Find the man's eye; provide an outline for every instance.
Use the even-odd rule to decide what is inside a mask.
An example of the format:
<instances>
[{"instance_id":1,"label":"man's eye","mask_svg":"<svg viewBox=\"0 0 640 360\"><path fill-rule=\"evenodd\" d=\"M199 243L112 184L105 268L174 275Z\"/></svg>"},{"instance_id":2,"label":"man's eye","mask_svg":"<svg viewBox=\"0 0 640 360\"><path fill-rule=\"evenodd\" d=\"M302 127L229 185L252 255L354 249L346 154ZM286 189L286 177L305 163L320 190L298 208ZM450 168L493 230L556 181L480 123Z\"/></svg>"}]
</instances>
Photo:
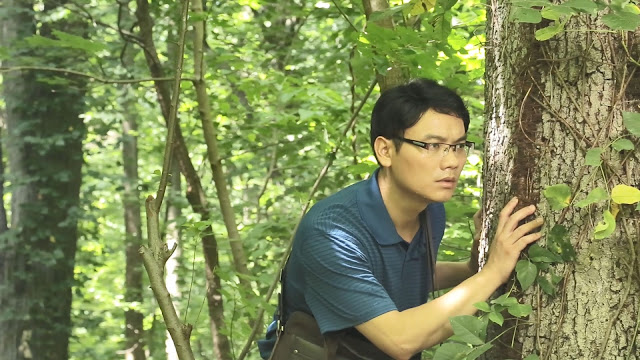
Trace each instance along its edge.
<instances>
[{"instance_id":1,"label":"man's eye","mask_svg":"<svg viewBox=\"0 0 640 360\"><path fill-rule=\"evenodd\" d=\"M427 150L439 150L441 144L437 143L427 143Z\"/></svg>"},{"instance_id":2,"label":"man's eye","mask_svg":"<svg viewBox=\"0 0 640 360\"><path fill-rule=\"evenodd\" d=\"M465 144L457 144L453 147L454 151L458 152L459 151L463 151L465 147Z\"/></svg>"}]
</instances>

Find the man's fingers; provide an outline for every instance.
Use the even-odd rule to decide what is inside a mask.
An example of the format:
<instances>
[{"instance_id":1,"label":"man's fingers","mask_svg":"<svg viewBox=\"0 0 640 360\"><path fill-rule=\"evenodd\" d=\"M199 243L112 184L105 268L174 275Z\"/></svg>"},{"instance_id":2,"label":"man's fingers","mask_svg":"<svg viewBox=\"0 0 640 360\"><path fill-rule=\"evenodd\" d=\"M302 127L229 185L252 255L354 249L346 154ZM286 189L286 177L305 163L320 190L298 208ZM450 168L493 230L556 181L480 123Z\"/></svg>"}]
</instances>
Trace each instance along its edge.
<instances>
[{"instance_id":1,"label":"man's fingers","mask_svg":"<svg viewBox=\"0 0 640 360\"><path fill-rule=\"evenodd\" d=\"M534 213L536 209L534 205L531 205L526 207L519 210L510 216L503 228L503 230L509 232L513 232L521 221Z\"/></svg>"},{"instance_id":2,"label":"man's fingers","mask_svg":"<svg viewBox=\"0 0 640 360\"><path fill-rule=\"evenodd\" d=\"M518 198L517 197L513 197L505 206L502 211L501 211L499 216L499 220L496 233L501 233L510 216L515 208L518 202Z\"/></svg>"},{"instance_id":3,"label":"man's fingers","mask_svg":"<svg viewBox=\"0 0 640 360\"><path fill-rule=\"evenodd\" d=\"M544 222L542 218L538 218L536 219L520 226L513 232L511 236L514 242L518 241L521 238L535 229L541 227Z\"/></svg>"},{"instance_id":4,"label":"man's fingers","mask_svg":"<svg viewBox=\"0 0 640 360\"><path fill-rule=\"evenodd\" d=\"M526 247L528 245L540 239L542 235L541 231L536 233L530 234L526 236L522 237L516 242L517 246L519 252L523 251Z\"/></svg>"}]
</instances>

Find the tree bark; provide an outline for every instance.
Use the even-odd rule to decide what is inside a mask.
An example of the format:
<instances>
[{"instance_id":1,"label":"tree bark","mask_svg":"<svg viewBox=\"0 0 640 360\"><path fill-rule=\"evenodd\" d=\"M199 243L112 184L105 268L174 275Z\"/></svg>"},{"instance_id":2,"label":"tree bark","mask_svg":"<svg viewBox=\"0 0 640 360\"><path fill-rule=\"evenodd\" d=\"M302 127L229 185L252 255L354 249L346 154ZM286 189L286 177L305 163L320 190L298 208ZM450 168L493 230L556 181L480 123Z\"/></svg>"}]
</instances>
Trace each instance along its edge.
<instances>
[{"instance_id":1,"label":"tree bark","mask_svg":"<svg viewBox=\"0 0 640 360\"><path fill-rule=\"evenodd\" d=\"M181 293L178 282L178 275L179 261L181 257L180 236L180 230L176 223L181 215L181 209L177 205L175 200L179 197L182 191L180 172L179 166L174 161L173 166L170 194L167 203L166 232L165 241L171 249L177 243L173 256L168 259L165 268L166 275L165 279L167 288L174 302L174 306L180 315L179 309L175 300L181 297ZM165 349L168 360L178 360L176 349L168 331L166 334Z\"/></svg>"},{"instance_id":2,"label":"tree bark","mask_svg":"<svg viewBox=\"0 0 640 360\"><path fill-rule=\"evenodd\" d=\"M143 315L137 308L143 301L143 281L142 277L143 267L142 260L138 251L142 243L142 225L140 209L140 194L138 188L139 177L138 170L137 122L135 118L137 114L132 98L128 93L129 87L126 87L122 93L124 118L123 122L122 149L124 173L124 185L123 198L125 227L126 259L125 282L125 300L129 307L125 312L125 342L126 346L125 359L130 360L145 360Z\"/></svg>"},{"instance_id":3,"label":"tree bark","mask_svg":"<svg viewBox=\"0 0 640 360\"><path fill-rule=\"evenodd\" d=\"M584 199L589 190L599 186L608 190L619 183L636 186L640 181L638 139L627 134L622 124L622 111L638 112L640 101L638 66L631 64L621 44L625 42L638 59L638 37L625 33L586 31L604 28L595 17L582 16L567 23L565 32L545 42L534 40L534 26L518 24L508 21L511 8L510 1L492 0L490 4L486 67L486 100L484 212L483 239L493 238L499 210L511 196L519 196L521 207L534 204L545 219L543 245L549 240L548 232L555 224L564 226L577 253L576 261L554 266L550 269L563 278L557 286L557 296L549 297L536 285L524 293L514 292L520 300L533 305L534 311L528 320L532 323L509 321L501 328L494 327L490 332L494 335L511 326L516 326L515 334L511 330L498 340L486 359L521 358L536 352L543 359L640 359L636 336L640 298L640 286L637 256L638 246L633 241L640 233L637 211L623 206L617 217L617 230L606 239L594 240L594 228L610 205L605 202L583 208L569 206L560 211L552 210L542 194L546 186L564 183L572 189L572 202ZM601 168L585 166L585 152L595 146L604 149ZM637 150L617 152L609 145L621 136L634 141Z\"/></svg>"},{"instance_id":4,"label":"tree bark","mask_svg":"<svg viewBox=\"0 0 640 360\"><path fill-rule=\"evenodd\" d=\"M381 92L399 85L403 84L408 80L409 74L404 71L398 64L392 64L392 66L388 69L386 74L381 74L377 72L377 79ZM365 10L365 14L368 20L374 12L383 11L389 8L389 4L388 0L363 0L363 5ZM375 22L378 26L386 28L393 29L395 25L392 17L390 16Z\"/></svg>"},{"instance_id":5,"label":"tree bark","mask_svg":"<svg viewBox=\"0 0 640 360\"><path fill-rule=\"evenodd\" d=\"M211 329L221 328L220 322L223 318L222 297L220 290L221 282L215 271L219 264L217 246L217 241L210 226L204 229L201 239L206 266L205 271L207 282L207 300L209 311ZM187 148L179 126L175 128L174 155L187 183L186 196L194 212L200 214L202 221L210 220L211 216L209 206L199 177L189 157ZM149 11L149 3L145 0L137 0L136 18L138 19L140 30L140 36L143 42L145 58L153 78L163 77L165 72L157 54L152 36L153 24ZM160 107L166 122L169 118L170 102L170 91L167 83L160 81L154 83ZM215 343L219 342L215 338L215 332L211 331Z\"/></svg>"},{"instance_id":6,"label":"tree bark","mask_svg":"<svg viewBox=\"0 0 640 360\"><path fill-rule=\"evenodd\" d=\"M84 108L85 80L70 80L64 85L52 85L42 81L47 76L28 72L12 72L4 75L3 83L8 141L9 172L13 183L11 206L11 230L0 241L3 268L0 280L0 306L5 316L0 322L0 353L3 359L67 359L71 326L70 313L71 307L74 263L77 241L77 222L80 211L78 207L82 160L82 144L85 134L85 127L80 116ZM34 3L22 0L9 0L4 3L10 15L3 19L3 44L9 48L35 33ZM82 36L86 26L69 16L53 22L39 24L39 35L50 38L52 28ZM80 55L70 50L56 49L56 55L46 54L35 48L28 55L64 68L75 64ZM60 3L44 2L44 11L54 11ZM11 66L22 53L15 55L3 65Z\"/></svg>"}]
</instances>

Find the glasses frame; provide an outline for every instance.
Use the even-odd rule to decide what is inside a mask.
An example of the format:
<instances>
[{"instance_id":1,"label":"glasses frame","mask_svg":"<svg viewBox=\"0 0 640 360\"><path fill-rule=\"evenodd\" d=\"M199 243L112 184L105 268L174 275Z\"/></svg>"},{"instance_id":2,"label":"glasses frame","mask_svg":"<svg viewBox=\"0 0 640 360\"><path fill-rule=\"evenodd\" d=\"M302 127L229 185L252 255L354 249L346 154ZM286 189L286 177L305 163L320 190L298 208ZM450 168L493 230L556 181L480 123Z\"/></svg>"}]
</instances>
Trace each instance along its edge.
<instances>
[{"instance_id":1,"label":"glasses frame","mask_svg":"<svg viewBox=\"0 0 640 360\"><path fill-rule=\"evenodd\" d=\"M406 138L402 137L398 137L397 139L403 142L408 143L421 148L428 150L431 145L448 146L442 151L441 156L443 157L449 153L452 147L464 144L466 148L465 154L465 158L469 155L469 151L475 147L475 143L470 141L464 141L464 143L455 144L441 143L430 143Z\"/></svg>"}]
</instances>

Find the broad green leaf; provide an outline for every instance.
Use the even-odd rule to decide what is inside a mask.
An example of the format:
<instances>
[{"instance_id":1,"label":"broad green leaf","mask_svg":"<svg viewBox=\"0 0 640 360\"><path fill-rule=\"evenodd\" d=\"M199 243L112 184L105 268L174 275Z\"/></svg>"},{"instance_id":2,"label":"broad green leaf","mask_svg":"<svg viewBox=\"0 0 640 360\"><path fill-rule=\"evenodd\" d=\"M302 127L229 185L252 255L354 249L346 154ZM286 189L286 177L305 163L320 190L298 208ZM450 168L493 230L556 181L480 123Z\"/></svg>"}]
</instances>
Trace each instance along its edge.
<instances>
[{"instance_id":1,"label":"broad green leaf","mask_svg":"<svg viewBox=\"0 0 640 360\"><path fill-rule=\"evenodd\" d=\"M604 212L603 218L604 216L603 221L599 222L595 227L594 231L594 235L595 239L603 239L609 237L615 230L616 223L615 218L609 210Z\"/></svg>"},{"instance_id":2,"label":"broad green leaf","mask_svg":"<svg viewBox=\"0 0 640 360\"><path fill-rule=\"evenodd\" d=\"M560 22L554 22L554 24L540 29L536 30L535 35L536 40L540 41L544 41L549 39L558 34L564 30L564 24Z\"/></svg>"},{"instance_id":3,"label":"broad green leaf","mask_svg":"<svg viewBox=\"0 0 640 360\"><path fill-rule=\"evenodd\" d=\"M615 186L612 190L611 198L615 203L622 204L633 204L640 201L640 190L634 187L629 186L627 185L621 184Z\"/></svg>"},{"instance_id":4,"label":"broad green leaf","mask_svg":"<svg viewBox=\"0 0 640 360\"><path fill-rule=\"evenodd\" d=\"M609 27L614 30L620 30L633 31L637 29L640 25L640 15L629 12L623 11L615 11L602 16L602 22Z\"/></svg>"},{"instance_id":5,"label":"broad green leaf","mask_svg":"<svg viewBox=\"0 0 640 360\"><path fill-rule=\"evenodd\" d=\"M541 289L547 294L551 296L554 296L556 292L556 287L549 282L545 277L542 276L538 277L537 282Z\"/></svg>"},{"instance_id":6,"label":"broad green leaf","mask_svg":"<svg viewBox=\"0 0 640 360\"><path fill-rule=\"evenodd\" d=\"M468 353L466 359L464 360L474 360L494 346L490 343L486 343L473 349L472 351Z\"/></svg>"},{"instance_id":7,"label":"broad green leaf","mask_svg":"<svg viewBox=\"0 0 640 360\"><path fill-rule=\"evenodd\" d=\"M433 360L462 360L466 358L466 354L470 351L470 347L466 345L452 342L448 342L441 345L436 351L434 355Z\"/></svg>"},{"instance_id":8,"label":"broad green leaf","mask_svg":"<svg viewBox=\"0 0 640 360\"><path fill-rule=\"evenodd\" d=\"M591 0L570 0L562 4L566 6L573 8L577 10L583 11L594 15L598 10L598 6Z\"/></svg>"},{"instance_id":9,"label":"broad green leaf","mask_svg":"<svg viewBox=\"0 0 640 360\"><path fill-rule=\"evenodd\" d=\"M491 311L489 304L487 302L483 301L484 302L479 302L474 304L475 307L480 310L487 313Z\"/></svg>"},{"instance_id":10,"label":"broad green leaf","mask_svg":"<svg viewBox=\"0 0 640 360\"><path fill-rule=\"evenodd\" d=\"M538 269L534 264L527 260L521 260L516 264L515 271L516 269L517 278L520 284L523 292L525 291L532 285L536 278L538 273Z\"/></svg>"},{"instance_id":11,"label":"broad green leaf","mask_svg":"<svg viewBox=\"0 0 640 360\"><path fill-rule=\"evenodd\" d=\"M552 251L561 256L564 261L572 261L576 258L576 253L574 248L570 241L566 236L568 232L564 226L560 225L555 225L549 232L547 238L547 245L548 249Z\"/></svg>"},{"instance_id":12,"label":"broad green leaf","mask_svg":"<svg viewBox=\"0 0 640 360\"><path fill-rule=\"evenodd\" d=\"M567 17L572 15L576 13L572 8L562 5L552 5L544 8L540 13L542 17L551 20L556 20L554 21L560 20L561 17Z\"/></svg>"},{"instance_id":13,"label":"broad green leaf","mask_svg":"<svg viewBox=\"0 0 640 360\"><path fill-rule=\"evenodd\" d=\"M637 137L640 137L640 113L627 112L623 112L623 123L626 128L629 132Z\"/></svg>"},{"instance_id":14,"label":"broad green leaf","mask_svg":"<svg viewBox=\"0 0 640 360\"><path fill-rule=\"evenodd\" d=\"M590 192L585 199L580 201L575 204L576 207L582 208L594 203L609 199L609 195L607 191L603 188L597 187Z\"/></svg>"},{"instance_id":15,"label":"broad green leaf","mask_svg":"<svg viewBox=\"0 0 640 360\"><path fill-rule=\"evenodd\" d=\"M414 5L410 8L409 13L409 15L414 16L416 16L424 13L432 9L435 5L436 1L434 0L415 0L410 2Z\"/></svg>"},{"instance_id":16,"label":"broad green leaf","mask_svg":"<svg viewBox=\"0 0 640 360\"><path fill-rule=\"evenodd\" d=\"M629 150L633 150L634 149L634 145L632 141L622 138L624 139L619 139L615 141L612 145L613 148L617 151Z\"/></svg>"},{"instance_id":17,"label":"broad green leaf","mask_svg":"<svg viewBox=\"0 0 640 360\"><path fill-rule=\"evenodd\" d=\"M105 45L99 42L86 39L79 36L56 30L51 33L59 40L43 37L39 35L34 35L28 38L27 39L27 43L32 46L46 46L68 48L79 49L91 54L106 49Z\"/></svg>"},{"instance_id":18,"label":"broad green leaf","mask_svg":"<svg viewBox=\"0 0 640 360\"><path fill-rule=\"evenodd\" d=\"M542 17L540 11L535 9L520 7L514 7L510 15L510 20L517 22L524 23L532 23L536 24L542 21Z\"/></svg>"},{"instance_id":19,"label":"broad green leaf","mask_svg":"<svg viewBox=\"0 0 640 360\"><path fill-rule=\"evenodd\" d=\"M550 1L544 0L513 0L512 2L513 6L523 7L527 8L536 7L543 7L550 6L552 5Z\"/></svg>"},{"instance_id":20,"label":"broad green leaf","mask_svg":"<svg viewBox=\"0 0 640 360\"><path fill-rule=\"evenodd\" d=\"M594 148L588 150L585 157L585 165L590 166L600 166L601 162L602 162L601 157L603 150L602 148Z\"/></svg>"},{"instance_id":21,"label":"broad green leaf","mask_svg":"<svg viewBox=\"0 0 640 360\"><path fill-rule=\"evenodd\" d=\"M556 263L560 263L564 260L559 256L544 248L537 244L532 244L528 251L529 258L533 262Z\"/></svg>"},{"instance_id":22,"label":"broad green leaf","mask_svg":"<svg viewBox=\"0 0 640 360\"><path fill-rule=\"evenodd\" d=\"M558 275L554 272L550 272L551 278L551 282L553 285L557 285L558 284L562 281L563 277Z\"/></svg>"},{"instance_id":23,"label":"broad green leaf","mask_svg":"<svg viewBox=\"0 0 640 360\"><path fill-rule=\"evenodd\" d=\"M558 184L546 187L543 193L549 202L552 210L560 210L566 207L570 204L571 195L571 191L568 185L564 184Z\"/></svg>"},{"instance_id":24,"label":"broad green leaf","mask_svg":"<svg viewBox=\"0 0 640 360\"><path fill-rule=\"evenodd\" d=\"M486 324L481 320L474 316L466 315L449 318L452 326L454 333L458 339L473 345L480 345L484 344L484 338L486 335Z\"/></svg>"},{"instance_id":25,"label":"broad green leaf","mask_svg":"<svg viewBox=\"0 0 640 360\"><path fill-rule=\"evenodd\" d=\"M536 354L531 354L529 355L525 358L522 360L539 360L539 356Z\"/></svg>"},{"instance_id":26,"label":"broad green leaf","mask_svg":"<svg viewBox=\"0 0 640 360\"><path fill-rule=\"evenodd\" d=\"M518 305L509 306L508 311L511 315L518 317L524 317L529 315L532 311L532 306L529 304L516 304Z\"/></svg>"},{"instance_id":27,"label":"broad green leaf","mask_svg":"<svg viewBox=\"0 0 640 360\"><path fill-rule=\"evenodd\" d=\"M394 15L396 13L402 11L407 11L411 9L412 3L407 3L402 5L391 7L382 11L377 11L372 13L370 16L368 21L373 22L375 22Z\"/></svg>"},{"instance_id":28,"label":"broad green leaf","mask_svg":"<svg viewBox=\"0 0 640 360\"><path fill-rule=\"evenodd\" d=\"M640 14L640 8L638 8L638 6L634 4L626 4L624 7L624 11L627 12L635 14Z\"/></svg>"},{"instance_id":29,"label":"broad green leaf","mask_svg":"<svg viewBox=\"0 0 640 360\"><path fill-rule=\"evenodd\" d=\"M499 325L500 326L502 326L504 322L504 318L500 312L492 311L491 313L490 311L488 318L493 322Z\"/></svg>"},{"instance_id":30,"label":"broad green leaf","mask_svg":"<svg viewBox=\"0 0 640 360\"><path fill-rule=\"evenodd\" d=\"M501 305L507 307L514 305L518 303L517 299L513 297L509 297L509 294L504 294L491 301L492 304L496 304Z\"/></svg>"},{"instance_id":31,"label":"broad green leaf","mask_svg":"<svg viewBox=\"0 0 640 360\"><path fill-rule=\"evenodd\" d=\"M640 212L640 204L639 202L636 208L636 210L639 210Z\"/></svg>"}]
</instances>

